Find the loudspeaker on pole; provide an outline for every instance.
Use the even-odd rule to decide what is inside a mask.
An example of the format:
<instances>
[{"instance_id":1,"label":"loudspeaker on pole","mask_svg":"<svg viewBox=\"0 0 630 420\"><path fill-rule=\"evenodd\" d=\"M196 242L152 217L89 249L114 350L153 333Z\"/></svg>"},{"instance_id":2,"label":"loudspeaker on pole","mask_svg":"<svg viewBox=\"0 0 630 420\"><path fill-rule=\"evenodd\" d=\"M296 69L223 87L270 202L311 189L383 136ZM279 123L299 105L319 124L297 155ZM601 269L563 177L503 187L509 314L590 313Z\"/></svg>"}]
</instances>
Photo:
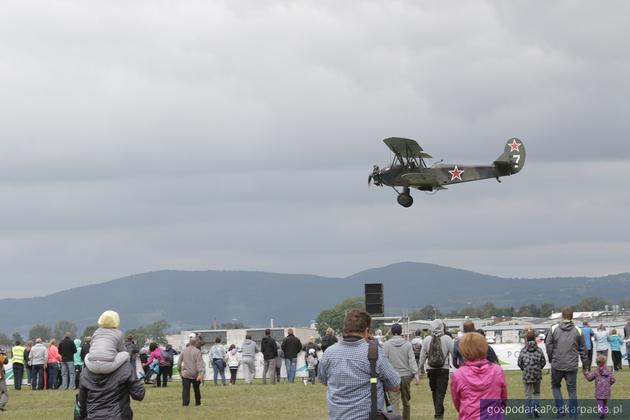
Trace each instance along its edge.
<instances>
[{"instance_id":1,"label":"loudspeaker on pole","mask_svg":"<svg viewBox=\"0 0 630 420\"><path fill-rule=\"evenodd\" d=\"M373 316L384 316L384 306L383 283L370 283L368 284L364 284L365 292L365 302L366 312Z\"/></svg>"}]
</instances>

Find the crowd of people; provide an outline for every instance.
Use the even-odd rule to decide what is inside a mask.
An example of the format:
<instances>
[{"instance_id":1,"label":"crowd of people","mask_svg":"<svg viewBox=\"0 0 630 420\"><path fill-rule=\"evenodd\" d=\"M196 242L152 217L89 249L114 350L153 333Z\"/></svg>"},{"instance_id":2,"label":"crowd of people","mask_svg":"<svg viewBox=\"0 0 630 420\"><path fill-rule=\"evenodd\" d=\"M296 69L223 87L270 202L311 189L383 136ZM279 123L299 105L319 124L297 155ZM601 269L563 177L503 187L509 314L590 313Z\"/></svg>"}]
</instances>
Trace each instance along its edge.
<instances>
[{"instance_id":1,"label":"crowd of people","mask_svg":"<svg viewBox=\"0 0 630 420\"><path fill-rule=\"evenodd\" d=\"M175 362L178 352L169 344L163 347L154 342L149 343L148 347L138 345L132 336L123 337L119 315L113 311L106 311L98 318L98 329L84 340L74 339L68 331L58 345L54 338L47 341L40 338L23 344L17 340L10 353L14 377L14 390L21 391L24 380L32 390L79 390L77 405L81 418L97 418L107 412L107 416L113 416L117 413L123 418L131 418L130 398L142 400L144 396L144 385L151 384L158 387L166 387L168 382L172 380L173 366L177 365L182 382L182 405L187 406L190 402L190 387L194 389L195 405L201 404L200 386L207 371L199 348L204 344L196 334L191 334L188 342ZM227 385L225 370L230 372L229 384L236 385L237 373L240 366L246 383L251 385L256 376L255 357L261 351L264 360L263 383L269 378L272 384L279 383L282 363L286 366L288 384L295 382L299 353L306 351L304 361L310 376L304 383L314 384L317 374L318 352L338 342L331 328L320 345L316 344L313 336L303 345L290 328L281 342L276 342L271 336L271 330L267 329L260 347L247 335L239 350L235 344L226 347L219 336L209 350L210 366L213 372L214 385ZM0 409L4 411L8 398L3 366L0 381ZM9 362L9 352L3 350L0 354L0 366ZM102 403L107 400L114 401L116 405L115 413L108 412L109 408Z\"/></svg>"},{"instance_id":2,"label":"crowd of people","mask_svg":"<svg viewBox=\"0 0 630 420\"><path fill-rule=\"evenodd\" d=\"M460 337L453 338L439 318L431 322L429 335L423 338L419 330L411 341L403 337L401 324L393 324L387 341L379 329L371 336L371 317L365 312L353 309L345 315L342 340L338 340L333 330L329 328L318 346L313 336L303 345L290 328L281 342L275 340L268 328L259 346L248 334L239 349L234 343L227 348L218 336L208 352L215 386L227 386L225 370L230 372L229 384L235 385L239 366L246 384L251 384L256 376L255 359L258 352L262 353L263 363L262 382L275 384L280 381L280 370L284 361L288 383L295 383L297 364L303 362L309 373L303 384L315 384L317 377L327 388L328 413L331 419L366 419L378 412L400 413L400 418L411 419L411 384L419 385L426 376L432 397L434 418L441 419L445 413L444 401L450 387L451 399L460 419L479 419L481 412L494 413L494 418L502 418L508 396L507 381L494 351L488 343L482 330L476 329L472 321L465 321ZM201 385L207 372L200 348L203 342L193 333L176 361L177 353L170 344L162 348L155 343L141 349L130 335L123 340L119 316L115 311L106 311L99 318L97 331L82 341L66 333L61 341L36 339L23 344L17 340L11 351L15 391L22 390L24 375L32 390L52 389L79 390L77 405L81 418L121 417L131 418L130 398L142 401L146 383L165 388L172 379L173 365L177 365L181 377L183 406L190 405L190 388L193 388L195 405L201 405ZM595 383L595 395L601 419L608 413L607 405L615 379L613 371L607 368L607 354L611 350L614 371L621 369L621 348L625 340L630 345L630 320L624 329L624 338L600 325L595 332L585 321L581 328L574 324L572 310L562 310L562 320L551 328L545 338L545 352L540 348L536 331L530 330L525 333L525 344L518 357L518 365L521 370L526 414L538 418L543 367L550 363L551 390L559 413L577 417L577 375L580 360L584 379ZM8 354L4 350L0 355L0 410L4 410L8 397L3 365L8 363ZM564 413L565 408L561 387L564 380L569 398L568 412ZM305 358L299 363L298 356L303 350ZM595 352L595 367L591 366Z\"/></svg>"},{"instance_id":3,"label":"crowd of people","mask_svg":"<svg viewBox=\"0 0 630 420\"><path fill-rule=\"evenodd\" d=\"M54 338L46 342L38 337L34 342L30 340L23 344L20 340L15 341L14 345L11 349L11 357L14 381L14 389L18 391L22 389L25 373L27 380L27 384L31 386L33 390L54 389L72 390L78 388L79 376L83 366L81 341L77 339L72 340L71 335L68 331L58 345ZM87 349L83 356L87 353Z\"/></svg>"},{"instance_id":4,"label":"crowd of people","mask_svg":"<svg viewBox=\"0 0 630 420\"><path fill-rule=\"evenodd\" d=\"M393 412L405 419L411 418L410 383L419 384L426 375L432 396L435 420L443 418L445 413L444 401L450 384L451 399L460 420L487 418L504 419L508 398L507 382L498 358L486 339L483 331L476 328L471 320L464 323L461 336L453 338L440 319L431 322L431 334L421 340L418 333L411 342L401 336L402 328L398 323L391 327L391 338L382 345L382 335L378 329L370 336L371 320L369 314L354 309L346 314L343 329L343 339L336 345L328 348L321 358L319 372L321 382L326 385L329 415L331 419L366 419L379 418L375 413ZM523 411L528 417L539 418L542 370L549 362L550 368L551 388L557 416L574 418L578 416L576 381L580 360L584 379L595 383L595 397L600 418L606 417L612 386L615 382L614 374L607 367L607 350L613 351L614 370L621 369L620 347L624 341L614 330L608 335L603 325L594 333L585 322L582 329L574 324L572 310L566 308L562 313L562 321L552 326L545 338L545 353L539 345L537 333L529 329L525 335L525 344L518 356L518 365L522 372L524 404ZM369 355L370 341L378 342L381 349L374 370L370 365ZM562 380L566 385L570 404L565 406L561 389ZM627 344L630 337L630 320L623 331ZM596 365L592 367L592 348L597 352Z\"/></svg>"}]
</instances>

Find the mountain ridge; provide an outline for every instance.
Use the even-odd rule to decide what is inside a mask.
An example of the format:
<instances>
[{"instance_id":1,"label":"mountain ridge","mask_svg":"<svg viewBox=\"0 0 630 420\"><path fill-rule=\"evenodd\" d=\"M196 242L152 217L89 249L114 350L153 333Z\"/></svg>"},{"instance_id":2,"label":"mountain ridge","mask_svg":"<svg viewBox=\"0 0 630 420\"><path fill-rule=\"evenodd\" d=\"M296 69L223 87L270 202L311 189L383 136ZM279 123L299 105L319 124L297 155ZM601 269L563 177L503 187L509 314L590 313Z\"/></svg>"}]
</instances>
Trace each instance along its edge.
<instances>
[{"instance_id":1,"label":"mountain ridge","mask_svg":"<svg viewBox=\"0 0 630 420\"><path fill-rule=\"evenodd\" d=\"M221 323L237 319L251 326L266 326L272 317L277 325L304 325L317 316L321 310L333 306L347 297L363 295L363 284L375 282L384 284L386 314L394 314L419 308L427 304L437 305L442 311L490 302L500 306L520 306L525 304L548 302L560 305L576 303L584 297L595 296L616 301L630 297L630 273L611 274L598 277L507 278L433 264L407 261L363 270L345 277L335 277L247 270L160 270L134 274L90 285L79 286L42 296L26 298L6 298L0 300L0 316L3 333L15 331L26 332L34 324L43 323L48 325L62 319L73 320L81 329L87 325L92 325L103 310L112 308L120 312L123 328L130 328L164 318L175 328L209 328L214 319Z\"/></svg>"}]
</instances>

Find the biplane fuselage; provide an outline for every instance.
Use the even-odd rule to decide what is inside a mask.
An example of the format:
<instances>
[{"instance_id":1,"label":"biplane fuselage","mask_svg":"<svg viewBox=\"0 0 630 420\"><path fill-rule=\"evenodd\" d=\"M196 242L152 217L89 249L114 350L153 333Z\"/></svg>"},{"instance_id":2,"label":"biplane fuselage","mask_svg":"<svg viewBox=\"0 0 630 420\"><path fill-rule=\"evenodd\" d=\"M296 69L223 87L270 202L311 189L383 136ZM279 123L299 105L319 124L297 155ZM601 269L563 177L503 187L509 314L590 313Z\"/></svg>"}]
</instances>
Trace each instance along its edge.
<instances>
[{"instance_id":1,"label":"biplane fuselage","mask_svg":"<svg viewBox=\"0 0 630 420\"><path fill-rule=\"evenodd\" d=\"M398 203L405 207L410 207L414 203L410 193L411 188L423 191L435 191L446 189L449 185L494 178L500 182L499 178L517 173L522 169L525 161L525 147L519 139L513 138L506 143L504 151L491 165L437 164L428 167L424 159L431 158L414 140L401 138L390 138L383 140L395 156L390 166L381 169L376 164L368 180L378 186L389 186L395 189L398 194ZM396 187L401 187L402 191L397 190Z\"/></svg>"}]
</instances>

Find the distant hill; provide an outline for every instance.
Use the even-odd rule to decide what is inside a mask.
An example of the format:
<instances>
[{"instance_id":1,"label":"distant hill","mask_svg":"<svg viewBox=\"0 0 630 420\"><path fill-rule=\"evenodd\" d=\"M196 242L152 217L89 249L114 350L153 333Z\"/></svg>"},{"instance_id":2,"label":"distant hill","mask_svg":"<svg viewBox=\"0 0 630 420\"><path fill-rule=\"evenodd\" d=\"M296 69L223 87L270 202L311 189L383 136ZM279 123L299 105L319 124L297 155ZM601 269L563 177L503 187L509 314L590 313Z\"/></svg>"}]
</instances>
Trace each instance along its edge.
<instances>
[{"instance_id":1,"label":"distant hill","mask_svg":"<svg viewBox=\"0 0 630 420\"><path fill-rule=\"evenodd\" d=\"M174 328L209 328L214 318L220 323L237 319L251 326L267 326L271 317L277 325L304 325L317 316L322 309L330 307L346 298L363 295L363 283L384 282L386 313L391 314L422 307L427 304L437 305L443 311L490 302L498 306L519 306L532 303L550 302L558 305L573 304L588 296L596 296L616 302L630 297L630 273L626 273L595 278L581 277L528 279L504 278L430 264L404 262L360 272L346 278L337 278L309 275L238 271L160 271L134 275L102 283L66 290L43 297L0 300L0 331L9 334L15 331L27 332L32 325L40 323L52 325L58 320L71 319L81 328L93 324L104 309L116 309L121 315L124 329L165 318Z\"/></svg>"}]
</instances>

